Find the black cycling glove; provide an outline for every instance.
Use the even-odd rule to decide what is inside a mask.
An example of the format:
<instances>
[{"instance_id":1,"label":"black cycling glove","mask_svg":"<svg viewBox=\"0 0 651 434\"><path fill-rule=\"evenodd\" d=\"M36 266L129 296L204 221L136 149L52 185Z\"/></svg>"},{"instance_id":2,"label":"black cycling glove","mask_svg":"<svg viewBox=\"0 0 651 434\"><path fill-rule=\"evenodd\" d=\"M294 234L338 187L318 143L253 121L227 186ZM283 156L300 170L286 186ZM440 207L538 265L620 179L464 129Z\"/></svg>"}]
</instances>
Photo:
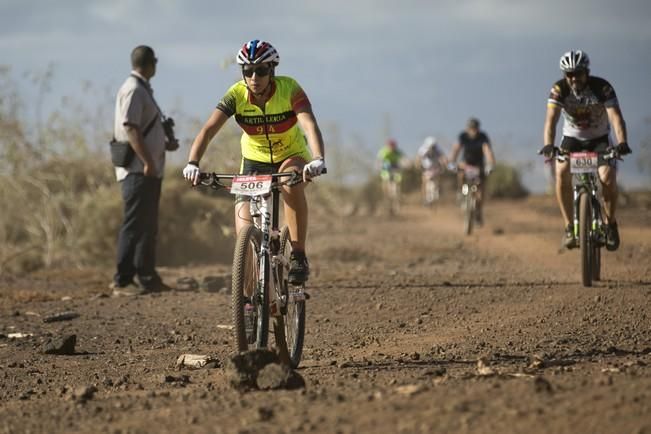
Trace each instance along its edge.
<instances>
[{"instance_id":1,"label":"black cycling glove","mask_svg":"<svg viewBox=\"0 0 651 434\"><path fill-rule=\"evenodd\" d=\"M548 158L552 158L555 156L556 152L556 148L551 144L547 144L549 145L544 145L542 149L539 152L540 155L541 153L544 157Z\"/></svg>"},{"instance_id":2,"label":"black cycling glove","mask_svg":"<svg viewBox=\"0 0 651 434\"><path fill-rule=\"evenodd\" d=\"M627 143L628 142L620 142L616 147L616 149L619 155L625 155L630 154L633 152L632 151Z\"/></svg>"}]
</instances>

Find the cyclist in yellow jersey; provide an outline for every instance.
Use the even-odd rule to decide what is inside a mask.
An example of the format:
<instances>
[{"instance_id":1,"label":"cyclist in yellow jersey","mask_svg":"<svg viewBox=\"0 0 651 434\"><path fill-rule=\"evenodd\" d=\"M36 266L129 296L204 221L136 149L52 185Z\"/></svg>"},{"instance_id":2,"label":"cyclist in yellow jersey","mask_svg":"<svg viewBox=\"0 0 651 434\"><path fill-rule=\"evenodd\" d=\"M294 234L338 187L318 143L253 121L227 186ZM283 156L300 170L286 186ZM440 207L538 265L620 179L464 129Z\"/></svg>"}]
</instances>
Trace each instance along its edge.
<instances>
[{"instance_id":1,"label":"cyclist in yellow jersey","mask_svg":"<svg viewBox=\"0 0 651 434\"><path fill-rule=\"evenodd\" d=\"M278 52L269 42L252 40L243 45L237 55L237 62L242 68L242 79L229 88L193 142L189 156L189 161L183 171L183 176L194 184L198 184L199 162L208 144L232 115L243 131L241 142L242 162L240 174L265 174L290 171L302 171L305 182L323 173L325 168L323 139L308 98L298 83L290 77L275 76L275 68L279 62ZM309 265L305 254L308 220L308 210L304 191L305 183L283 189L285 218L290 232L292 251L288 280L293 284L303 284L309 277ZM251 224L248 197L237 196L235 211L236 232Z\"/></svg>"}]
</instances>

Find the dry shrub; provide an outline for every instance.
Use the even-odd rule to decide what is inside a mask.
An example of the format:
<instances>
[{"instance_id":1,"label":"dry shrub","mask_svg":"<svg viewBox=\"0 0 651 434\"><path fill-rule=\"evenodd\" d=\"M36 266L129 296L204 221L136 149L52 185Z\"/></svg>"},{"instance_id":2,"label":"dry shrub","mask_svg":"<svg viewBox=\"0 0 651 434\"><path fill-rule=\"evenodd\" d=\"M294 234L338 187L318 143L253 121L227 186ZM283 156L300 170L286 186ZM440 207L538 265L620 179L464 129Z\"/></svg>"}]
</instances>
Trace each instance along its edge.
<instances>
[{"instance_id":1,"label":"dry shrub","mask_svg":"<svg viewBox=\"0 0 651 434\"><path fill-rule=\"evenodd\" d=\"M179 176L181 168L172 168L163 183L163 191L161 199L160 219L158 242L158 264L163 265L186 265L190 263L199 263L208 264L217 262L226 263L231 262L234 245L233 224L233 200L230 195L213 193L207 189L192 188Z\"/></svg>"},{"instance_id":2,"label":"dry shrub","mask_svg":"<svg viewBox=\"0 0 651 434\"><path fill-rule=\"evenodd\" d=\"M491 174L487 179L486 184L486 192L490 197L514 199L523 198L528 195L528 191L521 182L519 171L514 167L504 164L497 164Z\"/></svg>"}]
</instances>

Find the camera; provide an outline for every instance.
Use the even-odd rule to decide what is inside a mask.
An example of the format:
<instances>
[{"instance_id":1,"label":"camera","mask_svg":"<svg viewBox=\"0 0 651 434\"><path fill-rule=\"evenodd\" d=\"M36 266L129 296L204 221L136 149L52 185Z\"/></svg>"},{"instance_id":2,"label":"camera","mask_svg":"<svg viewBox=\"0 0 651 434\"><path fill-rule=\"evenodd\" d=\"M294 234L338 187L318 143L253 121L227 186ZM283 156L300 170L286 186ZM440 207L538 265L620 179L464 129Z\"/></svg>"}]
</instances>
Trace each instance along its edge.
<instances>
[{"instance_id":1,"label":"camera","mask_svg":"<svg viewBox=\"0 0 651 434\"><path fill-rule=\"evenodd\" d=\"M174 129L175 124L173 118L167 117L163 120L162 124L166 138L166 150L170 151L174 151L179 148L179 144L178 140L175 136Z\"/></svg>"}]
</instances>

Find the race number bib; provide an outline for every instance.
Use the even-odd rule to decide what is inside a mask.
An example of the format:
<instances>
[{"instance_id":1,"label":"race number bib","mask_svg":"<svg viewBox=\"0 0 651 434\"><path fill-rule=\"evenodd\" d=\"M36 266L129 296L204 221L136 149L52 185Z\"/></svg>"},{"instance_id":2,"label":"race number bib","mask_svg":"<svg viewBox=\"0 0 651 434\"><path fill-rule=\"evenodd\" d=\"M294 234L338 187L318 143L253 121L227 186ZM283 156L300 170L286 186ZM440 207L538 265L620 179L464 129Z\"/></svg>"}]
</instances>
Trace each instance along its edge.
<instances>
[{"instance_id":1,"label":"race number bib","mask_svg":"<svg viewBox=\"0 0 651 434\"><path fill-rule=\"evenodd\" d=\"M571 153L570 156L571 173L587 173L596 172L598 168L598 154L591 152L581 152L579 153Z\"/></svg>"},{"instance_id":2,"label":"race number bib","mask_svg":"<svg viewBox=\"0 0 651 434\"><path fill-rule=\"evenodd\" d=\"M472 179L476 179L480 177L481 172L480 168L476 166L466 165L464 168L464 172L466 179L470 180Z\"/></svg>"},{"instance_id":3,"label":"race number bib","mask_svg":"<svg viewBox=\"0 0 651 434\"><path fill-rule=\"evenodd\" d=\"M267 194L271 189L272 179L272 175L255 175L253 176L238 176L233 179L230 190L231 194L236 194L250 196L255 196Z\"/></svg>"}]
</instances>

